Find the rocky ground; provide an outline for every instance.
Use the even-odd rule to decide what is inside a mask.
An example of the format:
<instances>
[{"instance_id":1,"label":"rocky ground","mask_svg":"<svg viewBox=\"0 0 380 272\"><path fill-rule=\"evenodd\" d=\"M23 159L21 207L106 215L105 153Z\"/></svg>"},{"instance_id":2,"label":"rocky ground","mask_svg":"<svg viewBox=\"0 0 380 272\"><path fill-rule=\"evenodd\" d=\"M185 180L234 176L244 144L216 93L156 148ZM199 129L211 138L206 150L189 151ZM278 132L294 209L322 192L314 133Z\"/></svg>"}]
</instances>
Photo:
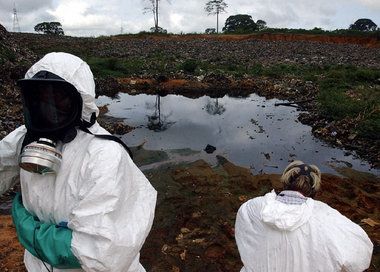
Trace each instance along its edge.
<instances>
[{"instance_id":1,"label":"rocky ground","mask_svg":"<svg viewBox=\"0 0 380 272\"><path fill-rule=\"evenodd\" d=\"M294 106L309 110L309 114L300 116L301 121L312 126L314 134L332 144L356 150L371 162L374 167L379 167L379 150L373 147L373 143L360 141L348 133L355 120L333 123L318 117L314 98L319 89L315 83L288 76L271 78L250 76L236 77L215 72L199 77L180 71L173 73L149 74L149 62L145 61L149 54L160 54L173 55L180 62L188 58L228 65L227 59L231 62L261 63L267 67L274 64L319 65L346 64L364 67L380 67L380 49L354 44L338 44L302 41L277 41L254 39L208 39L200 37L191 39L178 37L174 39L145 37L120 40L63 37L57 38L32 34L9 33L0 25L0 139L23 123L21 99L16 89L16 80L22 77L29 66L39 58L38 47L41 42L46 47L82 54L84 47L89 55L124 58L135 57L147 64L145 72L118 79L96 79L98 94L114 95L120 91L136 94L140 93L181 94L190 97L198 97L206 94L213 97L219 97L226 94L245 95L254 92L269 98L275 97L291 101L307 101ZM165 166L159 169L146 170L146 174L159 193L156 215L152 231L147 240L141 253L141 260L148 271L239 271L241 264L234 239L233 224L238 207L249 198L263 194L274 188L279 191L278 175L266 175L252 176L249 170L233 164L218 156L216 168L201 160L189 164ZM340 211L365 229L375 245L374 257L369 271L378 271L380 267L380 238L379 183L370 177L356 173L354 178L342 178L324 174L323 192L318 198ZM7 207L0 212L0 245L0 271L24 271L22 260L22 248L18 243ZM103 119L101 124L115 134L124 134L132 128ZM148 153L141 148L137 153L136 163L140 165L148 158L160 159L164 154ZM0 198L0 203L10 203L16 188Z\"/></svg>"}]
</instances>

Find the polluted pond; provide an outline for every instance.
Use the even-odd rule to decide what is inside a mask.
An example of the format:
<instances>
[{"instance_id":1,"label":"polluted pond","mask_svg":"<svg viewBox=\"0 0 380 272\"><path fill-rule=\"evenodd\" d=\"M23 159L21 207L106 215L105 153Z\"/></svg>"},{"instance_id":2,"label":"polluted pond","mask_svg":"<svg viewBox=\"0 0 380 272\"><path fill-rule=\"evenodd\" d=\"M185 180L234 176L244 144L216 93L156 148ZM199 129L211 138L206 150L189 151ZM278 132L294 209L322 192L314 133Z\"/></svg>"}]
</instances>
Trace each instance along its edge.
<instances>
[{"instance_id":1,"label":"polluted pond","mask_svg":"<svg viewBox=\"0 0 380 272\"><path fill-rule=\"evenodd\" d=\"M213 98L206 96L194 99L176 95L159 96L142 94L133 96L121 93L114 99L103 96L99 97L97 101L98 106L106 106L107 110L105 118L113 117L136 129L122 136L123 140L130 146L138 146L143 144L144 149L150 150L163 151L166 156L153 163L152 159L141 161L140 166L145 169L171 163L202 159L214 166L217 161L215 156L223 156L229 161L242 167L251 169L252 174L273 173L279 174L292 160L301 160L317 165L322 172L340 175L349 172L342 169L347 168L362 172L379 176L379 171L370 167L368 163L357 157L354 152L332 147L314 137L311 132L311 127L301 124L297 119L300 112L293 107L281 106L275 106L283 101L275 99L268 100L262 97L252 94L247 97L231 97Z\"/></svg>"},{"instance_id":2,"label":"polluted pond","mask_svg":"<svg viewBox=\"0 0 380 272\"><path fill-rule=\"evenodd\" d=\"M281 187L279 180L282 171L292 160L303 160L317 165L322 170L322 190L317 198L335 208L355 222L361 225L368 234L376 247L380 247L379 173L377 169L371 169L368 163L356 157L354 153L333 147L313 137L310 127L300 123L297 118L300 112L295 108L275 105L284 101L274 99L268 100L254 94L244 97L231 97L213 98L204 96L194 99L175 95L159 96L142 94L132 95L121 93L114 99L103 96L98 98L97 103L105 113L100 119L119 122L135 128L127 134L118 135L132 148L135 163L139 166L158 192L157 206L152 229L141 251L141 262L148 271L239 271L242 267L234 236L234 227L237 210L243 203L251 198L263 195L273 189L280 193ZM379 251L374 251L371 267L368 271L376 271L380 264Z\"/></svg>"}]
</instances>

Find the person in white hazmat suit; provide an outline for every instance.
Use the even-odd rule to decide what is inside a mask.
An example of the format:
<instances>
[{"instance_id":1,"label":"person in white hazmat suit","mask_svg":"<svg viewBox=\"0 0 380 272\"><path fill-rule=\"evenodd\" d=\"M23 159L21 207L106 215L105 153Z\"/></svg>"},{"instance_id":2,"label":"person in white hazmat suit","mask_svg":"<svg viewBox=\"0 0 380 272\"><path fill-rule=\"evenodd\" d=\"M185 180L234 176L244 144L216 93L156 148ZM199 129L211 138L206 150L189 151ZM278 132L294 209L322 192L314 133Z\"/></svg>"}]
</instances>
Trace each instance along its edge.
<instances>
[{"instance_id":1,"label":"person in white hazmat suit","mask_svg":"<svg viewBox=\"0 0 380 272\"><path fill-rule=\"evenodd\" d=\"M21 193L17 194L12 207L12 216L19 239L25 248L24 260L27 271L146 271L139 261L140 250L152 226L156 202L156 191L135 164L121 142L113 141L111 135L97 123L96 118L99 111L95 103L95 85L92 73L88 65L78 57L65 53L49 53L31 67L27 72L24 79L19 81L24 104L25 125L18 128L0 141L0 195L17 183L21 182Z\"/></svg>"},{"instance_id":2,"label":"person in white hazmat suit","mask_svg":"<svg viewBox=\"0 0 380 272\"><path fill-rule=\"evenodd\" d=\"M278 271L285 272L323 272L346 271L356 272L363 271L369 267L372 255L373 245L364 230L359 226L323 202L313 200L321 185L321 172L316 166L305 164L300 161L295 161L286 167L281 178L284 188L278 195L273 191L261 197L254 198L244 203L238 211L235 226L235 237L243 266L241 272L255 271L260 272Z\"/></svg>"}]
</instances>

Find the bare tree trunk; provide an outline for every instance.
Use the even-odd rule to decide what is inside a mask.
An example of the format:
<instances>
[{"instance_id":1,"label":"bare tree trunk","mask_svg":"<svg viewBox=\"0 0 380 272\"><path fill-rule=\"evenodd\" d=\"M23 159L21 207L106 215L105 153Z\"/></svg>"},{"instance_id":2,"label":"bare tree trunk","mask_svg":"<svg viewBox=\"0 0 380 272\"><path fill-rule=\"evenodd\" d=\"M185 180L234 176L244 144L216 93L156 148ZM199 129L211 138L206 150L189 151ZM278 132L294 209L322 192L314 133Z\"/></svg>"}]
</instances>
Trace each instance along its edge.
<instances>
[{"instance_id":1,"label":"bare tree trunk","mask_svg":"<svg viewBox=\"0 0 380 272\"><path fill-rule=\"evenodd\" d=\"M155 32L158 33L158 17L159 19L158 12L158 6L159 0L156 0L156 13L155 28Z\"/></svg>"},{"instance_id":2,"label":"bare tree trunk","mask_svg":"<svg viewBox=\"0 0 380 272\"><path fill-rule=\"evenodd\" d=\"M217 12L217 35L218 33L218 18L219 12Z\"/></svg>"}]
</instances>

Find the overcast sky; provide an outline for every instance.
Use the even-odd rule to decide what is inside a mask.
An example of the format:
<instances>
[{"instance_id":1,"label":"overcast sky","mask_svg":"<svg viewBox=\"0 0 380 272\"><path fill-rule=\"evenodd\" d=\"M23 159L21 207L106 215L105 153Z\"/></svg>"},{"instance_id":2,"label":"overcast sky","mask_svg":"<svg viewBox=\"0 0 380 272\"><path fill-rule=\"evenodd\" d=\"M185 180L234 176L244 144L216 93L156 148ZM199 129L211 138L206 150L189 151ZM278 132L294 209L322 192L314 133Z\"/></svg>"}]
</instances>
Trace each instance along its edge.
<instances>
[{"instance_id":1,"label":"overcast sky","mask_svg":"<svg viewBox=\"0 0 380 272\"><path fill-rule=\"evenodd\" d=\"M149 7L149 0L20 0L0 0L0 23L9 31L13 31L14 21L13 8L16 7L18 21L21 32L34 32L34 25L43 22L57 21L62 24L65 35L96 37L102 35L113 35L123 33L137 33L141 31L147 31L154 25L152 13L143 14L144 7ZM227 11L219 16L219 30L223 27L226 19L231 15L242 14L250 14L255 22L259 19L266 21L268 27L283 28L296 28L311 29L317 26L326 30L346 29L359 18L369 18L380 27L380 0L259 0L224 0L228 5ZM203 33L206 28L216 28L216 16L208 16L204 9L207 0L160 0L160 10L159 25L171 33Z\"/></svg>"}]
</instances>

